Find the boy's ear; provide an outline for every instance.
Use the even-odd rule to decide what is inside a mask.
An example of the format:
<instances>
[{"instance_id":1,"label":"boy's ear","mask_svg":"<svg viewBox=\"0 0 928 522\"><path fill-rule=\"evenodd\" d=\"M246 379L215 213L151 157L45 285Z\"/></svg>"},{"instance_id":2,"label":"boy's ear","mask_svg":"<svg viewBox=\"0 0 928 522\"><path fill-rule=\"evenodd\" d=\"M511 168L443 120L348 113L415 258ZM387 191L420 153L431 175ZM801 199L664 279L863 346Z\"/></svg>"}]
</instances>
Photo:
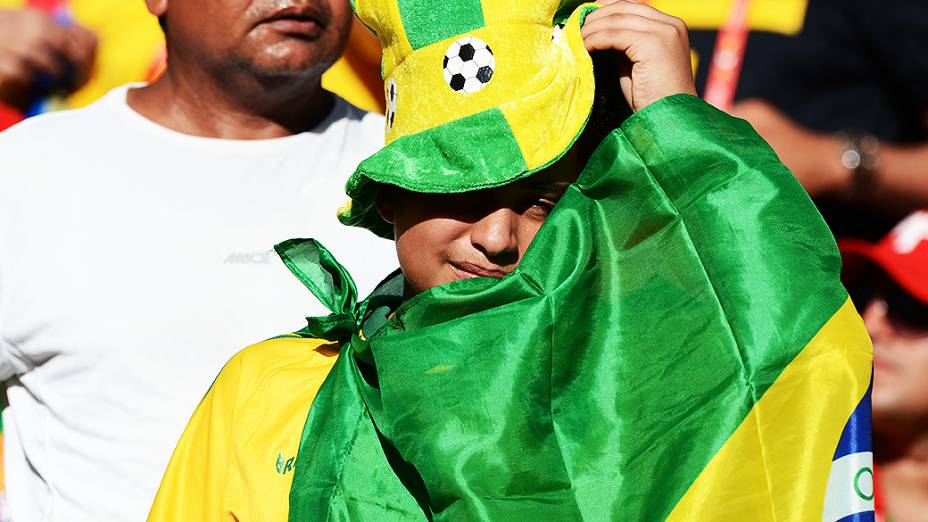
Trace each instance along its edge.
<instances>
[{"instance_id":1,"label":"boy's ear","mask_svg":"<svg viewBox=\"0 0 928 522\"><path fill-rule=\"evenodd\" d=\"M168 7L168 0L145 0L150 13L159 18L160 18L166 14Z\"/></svg>"},{"instance_id":2,"label":"boy's ear","mask_svg":"<svg viewBox=\"0 0 928 522\"><path fill-rule=\"evenodd\" d=\"M376 208L381 218L392 225L394 223L395 191L389 185L381 185L376 198L375 203Z\"/></svg>"}]
</instances>

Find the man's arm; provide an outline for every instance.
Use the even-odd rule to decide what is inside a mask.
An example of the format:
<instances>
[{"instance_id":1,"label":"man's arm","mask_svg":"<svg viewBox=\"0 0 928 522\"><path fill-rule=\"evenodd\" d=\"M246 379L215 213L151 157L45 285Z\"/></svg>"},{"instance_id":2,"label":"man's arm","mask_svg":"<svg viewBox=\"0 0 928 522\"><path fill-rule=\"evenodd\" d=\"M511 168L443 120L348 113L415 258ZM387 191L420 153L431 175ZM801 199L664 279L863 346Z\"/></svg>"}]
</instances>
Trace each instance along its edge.
<instances>
[{"instance_id":1,"label":"man's arm","mask_svg":"<svg viewBox=\"0 0 928 522\"><path fill-rule=\"evenodd\" d=\"M898 211L904 205L906 211L928 207L928 143L920 143L913 146L896 146L885 144L881 145L875 187L868 199L877 207Z\"/></svg>"},{"instance_id":2,"label":"man's arm","mask_svg":"<svg viewBox=\"0 0 928 522\"><path fill-rule=\"evenodd\" d=\"M771 105L762 101L753 100L736 104L731 113L750 122L764 139L769 142L784 163L813 197L844 193L853 194L858 201L895 212L928 207L928 143L900 146L888 143L880 143L877 155L876 175L863 190L855 191L852 171L841 162L842 144L834 135L816 132L803 128Z\"/></svg>"},{"instance_id":3,"label":"man's arm","mask_svg":"<svg viewBox=\"0 0 928 522\"><path fill-rule=\"evenodd\" d=\"M10 139L0 139L0 383L4 383L15 376L23 374L31 368L26 359L10 339L10 311L15 309L10 302L10 270L8 258L11 250L16 249L11 244L11 231L16 227L22 227L23 223L16 211L16 198L21 198L22 194L17 185L8 182L12 172L19 174L18 162L13 161L17 143L10 144ZM0 134L0 138L6 138L9 134ZM4 123L0 120L0 130Z\"/></svg>"}]
</instances>

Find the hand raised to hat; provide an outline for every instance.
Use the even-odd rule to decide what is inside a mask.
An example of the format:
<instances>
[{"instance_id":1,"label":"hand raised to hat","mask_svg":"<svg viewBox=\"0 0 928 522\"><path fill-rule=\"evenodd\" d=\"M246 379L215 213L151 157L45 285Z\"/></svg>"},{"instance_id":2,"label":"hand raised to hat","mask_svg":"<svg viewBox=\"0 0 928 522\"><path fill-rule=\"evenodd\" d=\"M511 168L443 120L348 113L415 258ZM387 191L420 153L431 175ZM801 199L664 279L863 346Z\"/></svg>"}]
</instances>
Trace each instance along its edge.
<instances>
[{"instance_id":1,"label":"hand raised to hat","mask_svg":"<svg viewBox=\"0 0 928 522\"><path fill-rule=\"evenodd\" d=\"M681 20L648 6L627 0L600 0L601 7L587 16L582 32L587 51L614 49L625 54L630 62L627 68L621 71L620 83L623 94L633 110L638 111L650 104L667 96L684 93L696 95L695 85L690 58L690 50L687 25Z\"/></svg>"}]
</instances>

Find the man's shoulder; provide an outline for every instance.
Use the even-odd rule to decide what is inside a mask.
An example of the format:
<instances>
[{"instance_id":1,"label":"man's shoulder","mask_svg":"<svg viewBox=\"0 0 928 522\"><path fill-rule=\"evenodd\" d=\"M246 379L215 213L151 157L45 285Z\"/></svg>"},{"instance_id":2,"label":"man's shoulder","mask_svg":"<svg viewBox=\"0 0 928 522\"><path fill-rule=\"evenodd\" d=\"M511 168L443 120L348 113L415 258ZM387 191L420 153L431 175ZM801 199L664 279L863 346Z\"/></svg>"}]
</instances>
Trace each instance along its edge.
<instances>
[{"instance_id":1,"label":"man's shoulder","mask_svg":"<svg viewBox=\"0 0 928 522\"><path fill-rule=\"evenodd\" d=\"M29 118L0 133L0 193L19 194L38 191L46 191L53 187L60 192L69 190L67 183L73 183L80 179L82 183L87 183L87 176L92 173L85 158L113 155L118 146L113 144L114 139L127 136L125 130L118 126L119 117L112 117L107 104L98 102L84 108L52 112Z\"/></svg>"},{"instance_id":2,"label":"man's shoulder","mask_svg":"<svg viewBox=\"0 0 928 522\"><path fill-rule=\"evenodd\" d=\"M349 125L353 127L353 131L360 131L367 138L382 142L384 137L384 131L385 119L383 115L374 112L370 112L355 106L346 100L336 95L336 109L340 114L340 118L348 122Z\"/></svg>"},{"instance_id":3,"label":"man's shoulder","mask_svg":"<svg viewBox=\"0 0 928 522\"><path fill-rule=\"evenodd\" d=\"M358 121L363 125L377 127L382 131L382 127L385 121L383 114L367 111L358 107L343 99L339 98L340 102L345 104L347 108L347 117L354 120Z\"/></svg>"},{"instance_id":4,"label":"man's shoulder","mask_svg":"<svg viewBox=\"0 0 928 522\"><path fill-rule=\"evenodd\" d=\"M104 98L88 106L81 108L50 112L28 118L9 128L0 133L0 147L5 147L11 151L25 147L29 149L41 148L47 150L64 147L96 132L100 129L108 109L112 104L112 92Z\"/></svg>"},{"instance_id":5,"label":"man's shoulder","mask_svg":"<svg viewBox=\"0 0 928 522\"><path fill-rule=\"evenodd\" d=\"M82 112L88 109L79 109L45 114L27 119L0 133L0 195L6 193L11 196L15 193L21 194L29 190L41 190L50 185L51 181L59 177L64 163L85 152L86 148L77 144L81 136L88 132L87 120L83 116ZM5 206L0 202L0 208Z\"/></svg>"},{"instance_id":6,"label":"man's shoulder","mask_svg":"<svg viewBox=\"0 0 928 522\"><path fill-rule=\"evenodd\" d=\"M85 108L51 112L28 118L7 129L0 133L0 146L11 143L30 142L38 138L45 140L51 140L82 127L92 117L93 107Z\"/></svg>"}]
</instances>

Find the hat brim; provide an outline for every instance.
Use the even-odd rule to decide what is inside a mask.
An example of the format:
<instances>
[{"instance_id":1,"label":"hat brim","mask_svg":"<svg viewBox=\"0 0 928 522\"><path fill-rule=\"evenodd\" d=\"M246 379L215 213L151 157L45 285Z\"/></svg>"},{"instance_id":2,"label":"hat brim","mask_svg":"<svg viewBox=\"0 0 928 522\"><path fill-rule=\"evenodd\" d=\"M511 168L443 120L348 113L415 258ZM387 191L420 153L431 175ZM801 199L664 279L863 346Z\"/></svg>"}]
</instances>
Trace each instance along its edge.
<instances>
[{"instance_id":1,"label":"hat brim","mask_svg":"<svg viewBox=\"0 0 928 522\"><path fill-rule=\"evenodd\" d=\"M586 126L593 106L595 86L592 60L584 45L581 30L583 19L596 6L586 5L578 9L557 33L559 41L540 27L524 29L537 40L545 38L545 45L538 45L552 54L545 59L529 56L507 59L510 54L501 51L496 74L484 93L455 95L451 97L456 103L469 98L477 108L487 106L478 112L459 117L439 114L444 123L411 134L395 131L399 135L379 151L361 163L347 183L346 190L351 201L339 213L339 220L346 225L364 227L383 237L393 238L392 227L383 220L376 209L376 198L381 184L393 185L413 192L432 193L459 193L503 186L536 173L558 160L571 148ZM422 92L411 105L420 111L429 109L454 115L462 106L449 109L441 107L439 98L432 100ZM504 35L496 48L508 45L517 49L522 43L511 35ZM493 27L472 33L495 44ZM520 74L518 67L520 61L536 65L531 74ZM393 75L412 74L418 70L413 63L407 72L403 64ZM395 83L412 85L416 83L413 78L401 79ZM401 119L401 109L397 109L396 118ZM439 42L437 50L447 43Z\"/></svg>"},{"instance_id":2,"label":"hat brim","mask_svg":"<svg viewBox=\"0 0 928 522\"><path fill-rule=\"evenodd\" d=\"M928 282L921 281L902 266L895 257L887 255L877 245L857 239L848 239L837 242L842 255L843 263L842 273L846 282L853 284L866 274L866 268L877 268L881 270L905 291L928 306Z\"/></svg>"}]
</instances>

